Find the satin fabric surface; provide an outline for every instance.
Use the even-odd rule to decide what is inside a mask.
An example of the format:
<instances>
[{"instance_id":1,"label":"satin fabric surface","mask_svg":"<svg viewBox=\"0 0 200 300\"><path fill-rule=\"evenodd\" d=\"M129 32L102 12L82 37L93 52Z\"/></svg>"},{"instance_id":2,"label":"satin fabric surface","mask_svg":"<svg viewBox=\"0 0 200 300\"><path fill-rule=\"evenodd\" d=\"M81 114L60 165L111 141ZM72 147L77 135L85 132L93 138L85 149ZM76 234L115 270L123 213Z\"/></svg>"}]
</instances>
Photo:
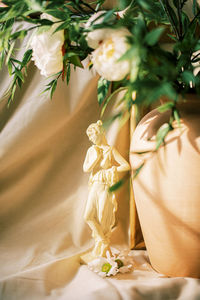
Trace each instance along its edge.
<instances>
[{"instance_id":1,"label":"satin fabric surface","mask_svg":"<svg viewBox=\"0 0 200 300\"><path fill-rule=\"evenodd\" d=\"M31 61L29 66L26 81L22 89L18 91L14 101L8 109L6 99L2 99L0 103L1 124L0 145L0 249L0 299L7 300L54 300L79 299L86 300L127 299L166 299L193 300L200 299L200 284L199 280L188 278L165 278L162 274L158 274L151 268L146 251L140 250L132 250L131 255L134 261L134 271L128 274L119 274L115 277L103 279L88 269L86 265L80 265L80 254L92 247L94 243L91 237L91 231L83 219L83 215L88 195L88 184L89 176L81 171L86 152L90 145L85 132L89 124L98 120L100 116L100 110L96 98L96 88L98 77L93 74L86 69L73 72L69 87L60 81L56 93L51 101L47 94L41 94L48 80L41 76ZM129 190L128 182L117 192L118 210L116 216L116 225L112 235L112 246L118 249L129 248ZM124 157L128 159L129 139L129 121L119 130L119 122L114 122L108 131L107 137L109 144L114 145ZM2 97L9 84L9 79L5 71L0 76L0 93Z\"/></svg>"}]
</instances>

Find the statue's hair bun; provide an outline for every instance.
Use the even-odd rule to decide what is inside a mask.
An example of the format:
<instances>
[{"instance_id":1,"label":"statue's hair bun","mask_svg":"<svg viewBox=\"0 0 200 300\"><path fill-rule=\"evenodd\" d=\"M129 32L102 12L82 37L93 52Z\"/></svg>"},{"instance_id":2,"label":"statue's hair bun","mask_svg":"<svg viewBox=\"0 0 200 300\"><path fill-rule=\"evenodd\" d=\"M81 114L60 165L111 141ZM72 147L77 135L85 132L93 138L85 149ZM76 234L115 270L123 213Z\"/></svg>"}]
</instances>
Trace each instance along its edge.
<instances>
[{"instance_id":1,"label":"statue's hair bun","mask_svg":"<svg viewBox=\"0 0 200 300\"><path fill-rule=\"evenodd\" d=\"M89 137L95 129L96 134L97 133L100 134L104 133L104 131L103 124L101 120L99 120L95 123L93 123L88 126L90 127L88 127L86 132Z\"/></svg>"}]
</instances>

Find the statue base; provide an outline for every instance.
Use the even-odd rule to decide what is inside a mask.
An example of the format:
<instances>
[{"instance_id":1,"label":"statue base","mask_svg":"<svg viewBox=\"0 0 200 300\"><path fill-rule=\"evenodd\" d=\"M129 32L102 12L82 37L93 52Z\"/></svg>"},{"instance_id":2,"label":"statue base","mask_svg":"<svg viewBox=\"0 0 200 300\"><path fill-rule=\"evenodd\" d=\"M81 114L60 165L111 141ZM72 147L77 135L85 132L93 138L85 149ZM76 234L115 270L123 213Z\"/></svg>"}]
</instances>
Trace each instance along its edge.
<instances>
[{"instance_id":1,"label":"statue base","mask_svg":"<svg viewBox=\"0 0 200 300\"><path fill-rule=\"evenodd\" d=\"M87 264L92 261L100 257L106 257L107 250L109 252L112 257L112 252L110 248L110 246L106 245L106 247L104 247L102 253L99 251L99 253L97 252L99 254L94 254L94 248L91 249L87 251L80 256L80 263L83 264Z\"/></svg>"},{"instance_id":2,"label":"statue base","mask_svg":"<svg viewBox=\"0 0 200 300\"><path fill-rule=\"evenodd\" d=\"M88 251L84 253L84 254L80 256L80 263L83 264L87 264L97 258L97 257L93 255L92 250L90 251Z\"/></svg>"}]
</instances>

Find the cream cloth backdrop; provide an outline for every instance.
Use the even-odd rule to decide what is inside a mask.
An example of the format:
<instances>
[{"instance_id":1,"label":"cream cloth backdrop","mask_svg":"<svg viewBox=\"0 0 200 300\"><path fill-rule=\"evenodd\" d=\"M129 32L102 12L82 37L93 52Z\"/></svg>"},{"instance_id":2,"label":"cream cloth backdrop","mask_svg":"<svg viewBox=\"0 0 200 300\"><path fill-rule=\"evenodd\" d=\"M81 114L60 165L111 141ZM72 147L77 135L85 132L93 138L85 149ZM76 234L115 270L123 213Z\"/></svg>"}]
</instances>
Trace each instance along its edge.
<instances>
[{"instance_id":1,"label":"cream cloth backdrop","mask_svg":"<svg viewBox=\"0 0 200 300\"><path fill-rule=\"evenodd\" d=\"M1 206L0 215L0 299L11 300L41 300L45 299L64 300L137 299L174 299L187 300L200 299L200 285L199 280L186 278L167 278L155 272L150 266L146 251L131 251L135 264L135 271L130 274L120 274L113 278L103 279L78 262L80 254L91 247L93 243L90 230L83 220L83 214L88 194L88 184L89 175L83 173L82 166L86 152L90 144L85 133L87 126L99 118L100 111L96 98L96 86L98 78L86 69L73 72L69 87L59 81L57 92L51 101L46 94L40 94L48 80L40 76L38 71L31 62L28 71L28 76L22 89L17 92L16 98L8 109L6 99L0 102L1 123L0 146L0 202ZM128 185L118 192L118 202L117 223L112 238L112 245L118 248L128 247L129 216L129 202ZM129 139L129 123L119 132L116 121L108 132L108 143L115 145L121 154L128 157ZM1 72L0 91L1 97L9 85L9 79L5 72Z\"/></svg>"}]
</instances>

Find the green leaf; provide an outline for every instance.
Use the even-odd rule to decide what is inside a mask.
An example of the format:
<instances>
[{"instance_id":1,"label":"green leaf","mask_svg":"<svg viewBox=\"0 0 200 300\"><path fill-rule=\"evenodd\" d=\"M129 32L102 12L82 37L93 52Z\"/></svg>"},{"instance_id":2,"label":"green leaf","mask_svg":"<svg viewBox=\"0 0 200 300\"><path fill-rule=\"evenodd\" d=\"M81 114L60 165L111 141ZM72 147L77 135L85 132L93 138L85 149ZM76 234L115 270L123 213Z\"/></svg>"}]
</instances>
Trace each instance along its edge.
<instances>
[{"instance_id":1,"label":"green leaf","mask_svg":"<svg viewBox=\"0 0 200 300\"><path fill-rule=\"evenodd\" d=\"M12 18L8 20L5 22L5 28L7 28L11 27L11 29L14 24L15 20L15 18Z\"/></svg>"},{"instance_id":2,"label":"green leaf","mask_svg":"<svg viewBox=\"0 0 200 300\"><path fill-rule=\"evenodd\" d=\"M168 97L173 100L175 100L177 98L177 94L173 87L171 83L165 82L162 84L161 85L160 92L162 97L162 95L163 95Z\"/></svg>"},{"instance_id":3,"label":"green leaf","mask_svg":"<svg viewBox=\"0 0 200 300\"><path fill-rule=\"evenodd\" d=\"M28 49L30 50L27 50L24 54L22 61L22 66L28 65L27 64L31 59L33 50L32 52L32 49Z\"/></svg>"},{"instance_id":4,"label":"green leaf","mask_svg":"<svg viewBox=\"0 0 200 300\"><path fill-rule=\"evenodd\" d=\"M183 81L189 85L191 83L189 82L195 83L195 77L193 73L189 71L185 70L187 71L185 71L182 73L182 77Z\"/></svg>"},{"instance_id":5,"label":"green leaf","mask_svg":"<svg viewBox=\"0 0 200 300\"><path fill-rule=\"evenodd\" d=\"M142 41L144 40L144 36L145 36L147 31L146 24L143 18L139 17L137 19L137 26L133 26L132 30L133 34L139 42L140 40Z\"/></svg>"},{"instance_id":6,"label":"green leaf","mask_svg":"<svg viewBox=\"0 0 200 300\"><path fill-rule=\"evenodd\" d=\"M115 10L116 9L113 9L108 11L102 16L104 17L103 21L106 22L107 21L112 17L113 17Z\"/></svg>"},{"instance_id":7,"label":"green leaf","mask_svg":"<svg viewBox=\"0 0 200 300\"><path fill-rule=\"evenodd\" d=\"M146 10L150 10L151 8L150 1L141 0L137 0L138 4L144 9Z\"/></svg>"},{"instance_id":8,"label":"green leaf","mask_svg":"<svg viewBox=\"0 0 200 300\"><path fill-rule=\"evenodd\" d=\"M27 67L27 66L24 66L24 75L27 76L28 74L27 70L28 72Z\"/></svg>"},{"instance_id":9,"label":"green leaf","mask_svg":"<svg viewBox=\"0 0 200 300\"><path fill-rule=\"evenodd\" d=\"M135 179L136 178L143 167L145 163L142 163L135 171L133 175L133 179Z\"/></svg>"},{"instance_id":10,"label":"green leaf","mask_svg":"<svg viewBox=\"0 0 200 300\"><path fill-rule=\"evenodd\" d=\"M122 112L120 112L118 113L113 115L103 122L103 126L105 129L109 128L110 125L116 120L122 117Z\"/></svg>"},{"instance_id":11,"label":"green leaf","mask_svg":"<svg viewBox=\"0 0 200 300\"><path fill-rule=\"evenodd\" d=\"M45 93L51 89L51 87L48 87L39 94L41 95Z\"/></svg>"},{"instance_id":12,"label":"green leaf","mask_svg":"<svg viewBox=\"0 0 200 300\"><path fill-rule=\"evenodd\" d=\"M5 58L5 51L1 51L3 52L0 52L0 70L1 70L4 64Z\"/></svg>"},{"instance_id":13,"label":"green leaf","mask_svg":"<svg viewBox=\"0 0 200 300\"><path fill-rule=\"evenodd\" d=\"M16 89L17 86L15 84L12 90L12 92L10 96L11 101L13 101Z\"/></svg>"},{"instance_id":14,"label":"green leaf","mask_svg":"<svg viewBox=\"0 0 200 300\"><path fill-rule=\"evenodd\" d=\"M51 88L50 96L51 100L52 98L57 86L57 80L58 79L54 80Z\"/></svg>"},{"instance_id":15,"label":"green leaf","mask_svg":"<svg viewBox=\"0 0 200 300\"><path fill-rule=\"evenodd\" d=\"M165 29L163 27L159 27L155 29L154 29L148 33L147 34L145 37L145 41L149 46L153 46L154 45L158 42L160 37Z\"/></svg>"},{"instance_id":16,"label":"green leaf","mask_svg":"<svg viewBox=\"0 0 200 300\"><path fill-rule=\"evenodd\" d=\"M173 22L177 29L178 25L178 21L176 13L172 7L170 6L169 1L164 1L166 2L166 6L168 11L171 18L171 22L172 20ZM176 8L175 8L176 10L178 9Z\"/></svg>"},{"instance_id":17,"label":"green leaf","mask_svg":"<svg viewBox=\"0 0 200 300\"><path fill-rule=\"evenodd\" d=\"M66 59L77 55L78 54L72 51L67 51L64 56L64 59Z\"/></svg>"},{"instance_id":18,"label":"green leaf","mask_svg":"<svg viewBox=\"0 0 200 300\"><path fill-rule=\"evenodd\" d=\"M49 82L47 86L51 88L52 85L55 80L54 78L51 82Z\"/></svg>"},{"instance_id":19,"label":"green leaf","mask_svg":"<svg viewBox=\"0 0 200 300\"><path fill-rule=\"evenodd\" d=\"M104 0L96 0L96 6L95 11L98 11L103 3L106 1ZM125 0L121 0L123 1Z\"/></svg>"},{"instance_id":20,"label":"green leaf","mask_svg":"<svg viewBox=\"0 0 200 300\"><path fill-rule=\"evenodd\" d=\"M177 39L174 35L168 34L166 35L169 36L173 41L177 42L178 40Z\"/></svg>"},{"instance_id":21,"label":"green leaf","mask_svg":"<svg viewBox=\"0 0 200 300\"><path fill-rule=\"evenodd\" d=\"M21 66L22 64L22 62L14 58L10 59L14 62L15 62Z\"/></svg>"},{"instance_id":22,"label":"green leaf","mask_svg":"<svg viewBox=\"0 0 200 300\"><path fill-rule=\"evenodd\" d=\"M186 13L182 12L181 16L182 20L183 28L185 30L183 30L185 34L187 32L190 22L190 20Z\"/></svg>"},{"instance_id":23,"label":"green leaf","mask_svg":"<svg viewBox=\"0 0 200 300\"><path fill-rule=\"evenodd\" d=\"M109 188L109 192L113 192L120 188L129 178L130 180L130 175L128 171L126 174L126 175L117 182L114 184Z\"/></svg>"},{"instance_id":24,"label":"green leaf","mask_svg":"<svg viewBox=\"0 0 200 300\"><path fill-rule=\"evenodd\" d=\"M43 26L51 26L55 23L53 21L46 19L37 19L37 23L41 24Z\"/></svg>"},{"instance_id":25,"label":"green leaf","mask_svg":"<svg viewBox=\"0 0 200 300\"><path fill-rule=\"evenodd\" d=\"M17 77L16 80L17 83L20 88L22 87L22 84L23 82L20 77Z\"/></svg>"},{"instance_id":26,"label":"green leaf","mask_svg":"<svg viewBox=\"0 0 200 300\"><path fill-rule=\"evenodd\" d=\"M102 117L108 104L113 97L115 95L121 91L127 89L127 87L121 87L119 88L112 93L104 102L101 112L101 117Z\"/></svg>"},{"instance_id":27,"label":"green leaf","mask_svg":"<svg viewBox=\"0 0 200 300\"><path fill-rule=\"evenodd\" d=\"M132 1L130 0L121 0L117 2L119 2L118 6L119 4L119 10L123 10L130 5Z\"/></svg>"},{"instance_id":28,"label":"green leaf","mask_svg":"<svg viewBox=\"0 0 200 300\"><path fill-rule=\"evenodd\" d=\"M101 105L104 101L109 89L110 83L111 82L107 80L102 77L98 80L97 93L98 93L97 97L99 105Z\"/></svg>"},{"instance_id":29,"label":"green leaf","mask_svg":"<svg viewBox=\"0 0 200 300\"><path fill-rule=\"evenodd\" d=\"M67 71L66 78L67 86L69 84L71 72L71 68L70 64L67 64Z\"/></svg>"},{"instance_id":30,"label":"green leaf","mask_svg":"<svg viewBox=\"0 0 200 300\"><path fill-rule=\"evenodd\" d=\"M193 0L192 9L194 16L196 15L197 11L197 1L195 0Z\"/></svg>"},{"instance_id":31,"label":"green leaf","mask_svg":"<svg viewBox=\"0 0 200 300\"><path fill-rule=\"evenodd\" d=\"M168 82L152 82L149 80L150 81L145 81L143 84L143 88L141 85L140 89L146 90L145 95L144 95L146 99L145 100L146 104L148 105L164 96L168 97L169 99L174 100L176 99L177 95L171 84ZM137 99L136 98L136 102L139 104L140 104ZM140 99L140 93L137 97L137 98L139 97Z\"/></svg>"},{"instance_id":32,"label":"green leaf","mask_svg":"<svg viewBox=\"0 0 200 300\"><path fill-rule=\"evenodd\" d=\"M13 18L15 18L22 15L27 11L27 5L22 1L16 1L13 3L8 3L9 9L10 10L7 10L5 14L1 14L0 17L0 22L8 21ZM6 1L3 2L6 4Z\"/></svg>"},{"instance_id":33,"label":"green leaf","mask_svg":"<svg viewBox=\"0 0 200 300\"><path fill-rule=\"evenodd\" d=\"M185 4L188 0L182 0L181 7L182 8L183 8Z\"/></svg>"},{"instance_id":34,"label":"green leaf","mask_svg":"<svg viewBox=\"0 0 200 300\"><path fill-rule=\"evenodd\" d=\"M39 27L37 31L37 33L38 35L50 30L51 29L51 25L46 25Z\"/></svg>"},{"instance_id":35,"label":"green leaf","mask_svg":"<svg viewBox=\"0 0 200 300\"><path fill-rule=\"evenodd\" d=\"M17 68L16 67L14 71L17 77L20 78L21 81L24 82L24 78L22 72Z\"/></svg>"},{"instance_id":36,"label":"green leaf","mask_svg":"<svg viewBox=\"0 0 200 300\"><path fill-rule=\"evenodd\" d=\"M12 101L13 101L16 89L17 85L16 87L16 84L13 84L10 97L9 96L8 103L8 107L10 103Z\"/></svg>"},{"instance_id":37,"label":"green leaf","mask_svg":"<svg viewBox=\"0 0 200 300\"><path fill-rule=\"evenodd\" d=\"M62 23L62 24L58 26L54 32L54 33L64 29L68 28L71 21L72 20L69 20Z\"/></svg>"},{"instance_id":38,"label":"green leaf","mask_svg":"<svg viewBox=\"0 0 200 300\"><path fill-rule=\"evenodd\" d=\"M12 74L12 64L10 60L9 60L7 65L8 69L8 72L11 77Z\"/></svg>"},{"instance_id":39,"label":"green leaf","mask_svg":"<svg viewBox=\"0 0 200 300\"><path fill-rule=\"evenodd\" d=\"M38 19L33 19L29 17L23 16L22 15L22 19L27 22L33 24L38 24L39 19L38 21Z\"/></svg>"},{"instance_id":40,"label":"green leaf","mask_svg":"<svg viewBox=\"0 0 200 300\"><path fill-rule=\"evenodd\" d=\"M69 60L74 66L77 66L81 68L84 68L78 55L74 55L70 57Z\"/></svg>"},{"instance_id":41,"label":"green leaf","mask_svg":"<svg viewBox=\"0 0 200 300\"><path fill-rule=\"evenodd\" d=\"M44 12L46 13L53 16L54 17L58 19L65 20L68 18L69 18L69 13L64 11L59 10L59 8L53 10L49 9Z\"/></svg>"},{"instance_id":42,"label":"green leaf","mask_svg":"<svg viewBox=\"0 0 200 300\"><path fill-rule=\"evenodd\" d=\"M161 112L161 113L171 109L174 107L174 102L168 102L158 107L158 111Z\"/></svg>"},{"instance_id":43,"label":"green leaf","mask_svg":"<svg viewBox=\"0 0 200 300\"><path fill-rule=\"evenodd\" d=\"M12 55L12 52L14 48L15 42L13 42L10 47L9 50L8 54L7 55L5 63L7 64L9 60L11 55Z\"/></svg>"},{"instance_id":44,"label":"green leaf","mask_svg":"<svg viewBox=\"0 0 200 300\"><path fill-rule=\"evenodd\" d=\"M162 145L160 144L164 143L165 138L171 129L172 129L170 124L168 123L164 123L159 129L156 136L156 150L158 150L158 148Z\"/></svg>"},{"instance_id":45,"label":"green leaf","mask_svg":"<svg viewBox=\"0 0 200 300\"><path fill-rule=\"evenodd\" d=\"M176 120L179 127L180 128L181 127L181 123L179 114L177 110L178 109L174 109L173 111L174 119Z\"/></svg>"},{"instance_id":46,"label":"green leaf","mask_svg":"<svg viewBox=\"0 0 200 300\"><path fill-rule=\"evenodd\" d=\"M136 52L135 45L133 46L126 51L118 60L119 62L122 61L126 60L130 60L134 59Z\"/></svg>"},{"instance_id":47,"label":"green leaf","mask_svg":"<svg viewBox=\"0 0 200 300\"><path fill-rule=\"evenodd\" d=\"M10 38L14 40L14 39L21 38L23 39L27 34L27 30L22 30L18 31L12 34Z\"/></svg>"},{"instance_id":48,"label":"green leaf","mask_svg":"<svg viewBox=\"0 0 200 300\"><path fill-rule=\"evenodd\" d=\"M109 192L113 192L120 188L123 184L124 182L124 180L119 180L118 182L113 185L109 188Z\"/></svg>"}]
</instances>

